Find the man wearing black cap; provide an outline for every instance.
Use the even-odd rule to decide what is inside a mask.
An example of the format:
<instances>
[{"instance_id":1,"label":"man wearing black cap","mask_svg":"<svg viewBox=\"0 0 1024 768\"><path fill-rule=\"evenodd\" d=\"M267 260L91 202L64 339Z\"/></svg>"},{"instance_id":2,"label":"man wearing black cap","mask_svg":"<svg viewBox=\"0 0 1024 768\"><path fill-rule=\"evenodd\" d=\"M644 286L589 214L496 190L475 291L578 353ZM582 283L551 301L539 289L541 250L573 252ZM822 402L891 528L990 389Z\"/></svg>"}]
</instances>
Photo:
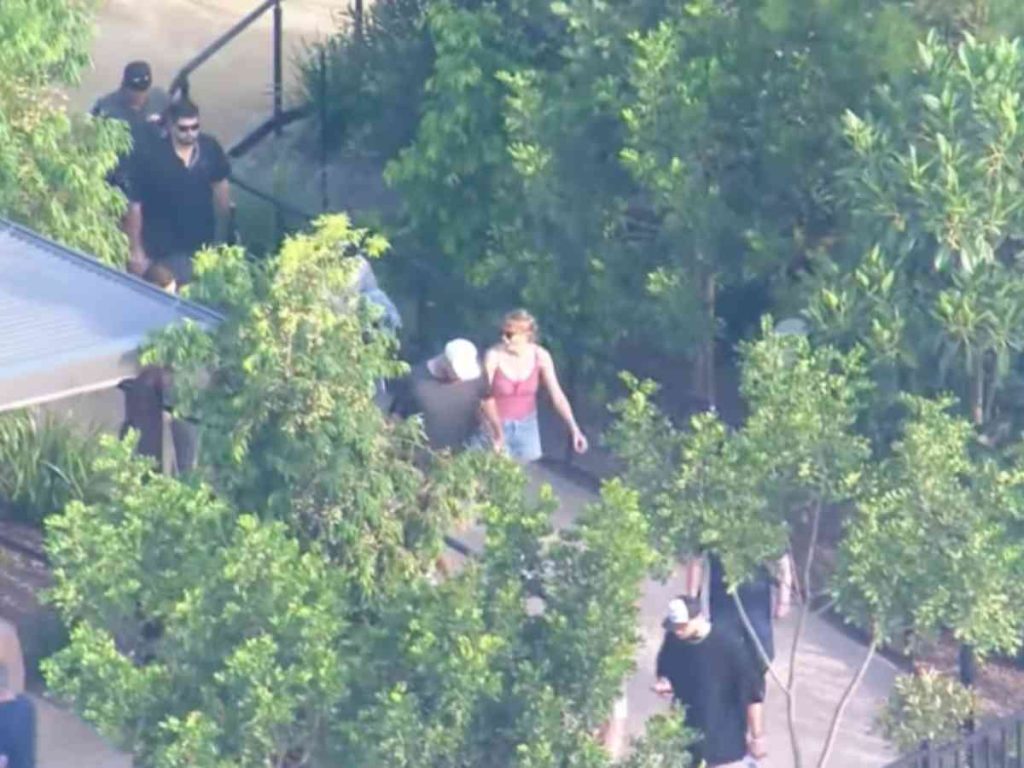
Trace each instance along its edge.
<instances>
[{"instance_id":1,"label":"man wearing black cap","mask_svg":"<svg viewBox=\"0 0 1024 768\"><path fill-rule=\"evenodd\" d=\"M101 116L121 120L129 124L134 133L137 128L159 121L169 102L166 92L159 88L152 88L152 72L149 64L144 61L132 61L125 67L120 88L99 99L92 109L93 116Z\"/></svg>"},{"instance_id":2,"label":"man wearing black cap","mask_svg":"<svg viewBox=\"0 0 1024 768\"><path fill-rule=\"evenodd\" d=\"M127 192L130 157L144 148L155 136L157 126L169 102L166 92L159 88L151 88L152 76L149 64L143 61L134 61L125 66L121 87L98 100L91 110L94 116L119 120L126 123L131 131L132 143L131 153L121 158L118 165L109 176L108 182Z\"/></svg>"},{"instance_id":3,"label":"man wearing black cap","mask_svg":"<svg viewBox=\"0 0 1024 768\"><path fill-rule=\"evenodd\" d=\"M199 108L185 97L171 103L167 110L164 129L143 151L132 154L128 188L130 207L124 224L130 243L129 269L141 274L153 263L162 264L172 272L179 287L192 279L192 259L198 250L226 239L231 207L229 184L230 166L224 150L214 137L201 132Z\"/></svg>"}]
</instances>

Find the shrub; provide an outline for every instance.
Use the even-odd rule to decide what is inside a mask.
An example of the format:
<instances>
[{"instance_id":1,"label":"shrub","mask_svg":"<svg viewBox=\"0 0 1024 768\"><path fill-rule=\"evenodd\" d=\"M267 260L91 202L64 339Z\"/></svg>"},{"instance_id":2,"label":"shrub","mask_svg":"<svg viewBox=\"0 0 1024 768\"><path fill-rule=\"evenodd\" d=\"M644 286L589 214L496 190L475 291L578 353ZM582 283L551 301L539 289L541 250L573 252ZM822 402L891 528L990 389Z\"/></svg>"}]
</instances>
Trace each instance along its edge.
<instances>
[{"instance_id":1,"label":"shrub","mask_svg":"<svg viewBox=\"0 0 1024 768\"><path fill-rule=\"evenodd\" d=\"M96 450L94 436L77 432L72 425L51 415L40 415L21 411L0 416L0 502L0 509L8 518L37 525L50 514L62 511L68 502L74 499L86 499L91 492L92 465Z\"/></svg>"},{"instance_id":2,"label":"shrub","mask_svg":"<svg viewBox=\"0 0 1024 768\"><path fill-rule=\"evenodd\" d=\"M924 742L941 743L954 740L974 707L973 695L970 690L954 679L935 670L927 669L914 674L902 676L898 678L879 718L879 725L885 738L894 744L901 752L919 749Z\"/></svg>"},{"instance_id":3,"label":"shrub","mask_svg":"<svg viewBox=\"0 0 1024 768\"><path fill-rule=\"evenodd\" d=\"M427 2L423 0L378 0L366 9L362 40L357 37L351 13L344 14L337 33L321 46L313 46L302 65L303 87L318 119L322 117L332 149L353 145L388 158L411 142L419 122L420 102L425 82L433 68L433 47L425 25ZM326 100L323 95L321 51L327 62Z\"/></svg>"}]
</instances>

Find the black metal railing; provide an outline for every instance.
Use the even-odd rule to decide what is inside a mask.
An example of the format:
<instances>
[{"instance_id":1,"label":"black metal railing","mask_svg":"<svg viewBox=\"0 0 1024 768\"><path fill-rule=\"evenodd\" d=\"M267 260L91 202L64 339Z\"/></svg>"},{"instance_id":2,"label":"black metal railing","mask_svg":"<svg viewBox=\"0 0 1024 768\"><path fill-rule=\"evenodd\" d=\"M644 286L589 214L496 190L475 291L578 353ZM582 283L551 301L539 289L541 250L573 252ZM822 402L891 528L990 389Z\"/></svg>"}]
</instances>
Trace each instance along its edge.
<instances>
[{"instance_id":1,"label":"black metal railing","mask_svg":"<svg viewBox=\"0 0 1024 768\"><path fill-rule=\"evenodd\" d=\"M264 0L186 63L172 79L169 90L171 96L189 95L191 75L243 32L268 13L272 13L272 33L271 48L272 70L272 114L226 150L229 157L237 159L248 153L269 135L280 136L284 127L311 115L311 106L307 105L287 110L283 108L284 95L283 58L283 0ZM232 182L250 194L272 206L275 231L279 240L285 230L284 222L287 215L304 220L311 217L308 212L297 210L267 191L259 188L233 175Z\"/></svg>"},{"instance_id":2,"label":"black metal railing","mask_svg":"<svg viewBox=\"0 0 1024 768\"><path fill-rule=\"evenodd\" d=\"M1024 768L1024 710L1000 720L979 724L974 733L965 736L957 741L933 747L929 746L889 764L886 768Z\"/></svg>"},{"instance_id":3,"label":"black metal railing","mask_svg":"<svg viewBox=\"0 0 1024 768\"><path fill-rule=\"evenodd\" d=\"M189 77L202 65L270 10L273 15L272 49L273 115L272 120L279 120L283 110L283 27L282 0L265 0L185 64L172 80L169 89L172 98L179 93L188 96L189 84Z\"/></svg>"}]
</instances>

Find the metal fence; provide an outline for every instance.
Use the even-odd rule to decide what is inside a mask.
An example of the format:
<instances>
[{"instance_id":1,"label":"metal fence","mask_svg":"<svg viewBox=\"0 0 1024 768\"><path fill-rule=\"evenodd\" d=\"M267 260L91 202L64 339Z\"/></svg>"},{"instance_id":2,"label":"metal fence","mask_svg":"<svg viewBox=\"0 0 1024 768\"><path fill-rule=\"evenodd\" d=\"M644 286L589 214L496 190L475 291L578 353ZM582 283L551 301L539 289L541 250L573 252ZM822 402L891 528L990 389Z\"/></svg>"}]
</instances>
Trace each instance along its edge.
<instances>
[{"instance_id":1,"label":"metal fence","mask_svg":"<svg viewBox=\"0 0 1024 768\"><path fill-rule=\"evenodd\" d=\"M957 741L935 747L929 746L889 764L886 768L1024 768L1024 710L1003 719L979 725L975 732Z\"/></svg>"}]
</instances>

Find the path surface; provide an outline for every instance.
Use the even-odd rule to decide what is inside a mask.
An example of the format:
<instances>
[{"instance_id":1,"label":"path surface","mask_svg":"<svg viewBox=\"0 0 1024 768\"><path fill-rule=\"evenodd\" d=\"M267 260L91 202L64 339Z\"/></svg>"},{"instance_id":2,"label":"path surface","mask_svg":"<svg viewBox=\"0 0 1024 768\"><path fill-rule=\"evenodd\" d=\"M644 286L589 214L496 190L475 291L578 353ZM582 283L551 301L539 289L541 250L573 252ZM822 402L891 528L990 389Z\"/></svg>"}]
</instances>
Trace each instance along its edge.
<instances>
[{"instance_id":1,"label":"path surface","mask_svg":"<svg viewBox=\"0 0 1024 768\"><path fill-rule=\"evenodd\" d=\"M828 623L811 616L799 659L800 680L798 721L804 753L808 758L817 754L823 742L832 709L859 662L864 649ZM39 699L39 768L131 768L129 759L113 750L76 716ZM879 705L890 689L896 669L882 658L872 664L860 690L849 706L831 765L837 768L882 766L894 757L884 742L870 731ZM652 693L654 660L662 638L661 623L668 600L682 589L680 578L665 584L653 581L646 583L641 603L642 644L637 653L637 669L627 683L628 731L631 736L641 735L647 718L668 708L664 700ZM549 482L561 502L553 523L558 527L570 525L584 505L593 500L594 495L541 465L531 470L534 486ZM766 710L766 725L772 752L761 768L791 768L783 699L770 683ZM788 656L794 628L792 618L776 626L776 643L781 660ZM478 527L461 532L457 538L476 551L483 547L484 531ZM786 665L781 663L780 672L785 675Z\"/></svg>"},{"instance_id":2,"label":"path surface","mask_svg":"<svg viewBox=\"0 0 1024 768\"><path fill-rule=\"evenodd\" d=\"M128 756L116 752L87 725L75 716L44 699L35 697L37 709L38 768L131 768L131 762Z\"/></svg>"},{"instance_id":3,"label":"path surface","mask_svg":"<svg viewBox=\"0 0 1024 768\"><path fill-rule=\"evenodd\" d=\"M798 726L805 763L813 764L824 742L832 711L862 658L864 648L830 624L816 617L809 617L798 660ZM867 768L884 765L896 756L873 730L873 723L882 701L888 694L897 671L886 659L878 658L870 666L862 685L847 710L830 766L837 768ZM642 733L646 721L650 716L667 710L667 703L651 691L655 658L663 637L661 625L668 601L682 591L682 578L678 574L668 584L647 581L641 602L641 631L643 643L637 654L637 669L627 683L628 733L635 737ZM765 714L771 753L761 768L790 768L792 764L783 696L770 682ZM535 485L550 483L562 503L554 521L557 527L569 525L583 506L594 499L593 494L544 466L536 466L531 470ZM778 670L785 677L795 621L792 617L776 625L776 646L779 657ZM483 530L476 528L462 533L459 538L478 551L483 544Z\"/></svg>"},{"instance_id":4,"label":"path surface","mask_svg":"<svg viewBox=\"0 0 1024 768\"><path fill-rule=\"evenodd\" d=\"M81 85L71 93L71 104L74 109L88 110L98 96L118 87L124 64L133 59L149 60L154 70L154 84L166 87L182 66L254 8L261 0L105 0L97 19L97 32L92 49L93 67L84 73ZM272 57L271 16L269 12L205 64L192 77L192 96L202 109L204 128L228 146L270 115L272 102ZM305 45L334 31L336 12L347 5L347 0L283 0L285 72L286 83L293 86L299 81L296 61ZM286 105L295 102L294 90L286 91Z\"/></svg>"}]
</instances>

